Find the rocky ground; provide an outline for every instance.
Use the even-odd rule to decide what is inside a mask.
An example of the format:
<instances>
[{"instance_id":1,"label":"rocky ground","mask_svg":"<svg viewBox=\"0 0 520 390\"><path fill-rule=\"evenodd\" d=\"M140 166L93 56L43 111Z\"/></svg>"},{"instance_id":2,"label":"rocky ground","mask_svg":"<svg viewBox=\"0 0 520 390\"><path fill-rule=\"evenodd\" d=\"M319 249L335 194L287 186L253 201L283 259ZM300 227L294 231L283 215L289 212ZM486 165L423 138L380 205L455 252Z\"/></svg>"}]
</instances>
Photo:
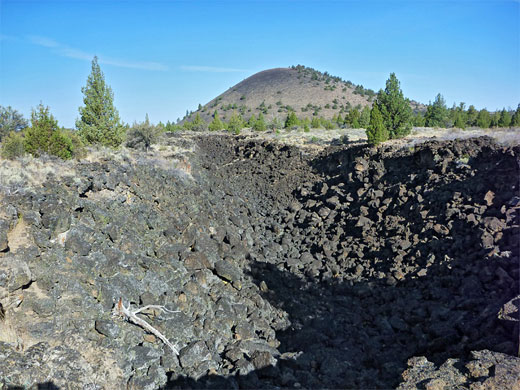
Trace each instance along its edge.
<instances>
[{"instance_id":1,"label":"rocky ground","mask_svg":"<svg viewBox=\"0 0 520 390\"><path fill-rule=\"evenodd\" d=\"M520 388L519 329L520 147L499 145L489 137L431 142L410 146L388 145L373 150L358 144L315 149L288 145L276 141L228 136L175 134L165 138L154 152L101 153L74 164L51 160L2 162L0 172L0 388L158 389L213 388L316 388L485 389ZM179 356L158 337L124 318L112 316L119 298L131 310L156 305L137 314L169 340Z\"/></svg>"}]
</instances>

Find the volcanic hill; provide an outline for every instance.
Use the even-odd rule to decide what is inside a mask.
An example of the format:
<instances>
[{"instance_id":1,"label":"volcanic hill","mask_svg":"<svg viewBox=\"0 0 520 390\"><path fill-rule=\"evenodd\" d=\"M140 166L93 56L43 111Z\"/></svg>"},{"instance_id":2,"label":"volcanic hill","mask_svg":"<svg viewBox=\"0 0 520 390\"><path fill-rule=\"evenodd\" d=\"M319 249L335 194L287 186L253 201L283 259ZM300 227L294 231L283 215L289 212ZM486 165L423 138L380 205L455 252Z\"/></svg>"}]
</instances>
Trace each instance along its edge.
<instances>
[{"instance_id":1,"label":"volcanic hill","mask_svg":"<svg viewBox=\"0 0 520 390\"><path fill-rule=\"evenodd\" d=\"M315 115L330 119L335 115L342 114L355 107L361 108L370 104L375 96L375 92L342 79L304 66L300 65L288 68L275 68L259 72L245 79L197 110L203 119L210 121L212 116L216 110L221 119L228 119L235 110L247 119L252 115L263 114L266 120L277 118L281 120L285 119L289 111L294 110L300 118L311 118Z\"/></svg>"},{"instance_id":2,"label":"volcanic hill","mask_svg":"<svg viewBox=\"0 0 520 390\"><path fill-rule=\"evenodd\" d=\"M300 65L284 68L277 68L261 71L249 77L237 84L187 116L183 120L193 118L197 112L206 121L211 121L214 113L218 112L220 119L228 120L234 111L240 113L247 121L253 114L257 117L261 112L267 121L271 121L275 118L282 121L287 117L288 112L294 111L299 118L311 118L315 116L322 117L329 120L338 115L344 115L354 108L361 110L364 106L371 106L376 97L375 91L331 75L327 72L322 72ZM427 106L411 100L412 109L424 111Z\"/></svg>"}]
</instances>

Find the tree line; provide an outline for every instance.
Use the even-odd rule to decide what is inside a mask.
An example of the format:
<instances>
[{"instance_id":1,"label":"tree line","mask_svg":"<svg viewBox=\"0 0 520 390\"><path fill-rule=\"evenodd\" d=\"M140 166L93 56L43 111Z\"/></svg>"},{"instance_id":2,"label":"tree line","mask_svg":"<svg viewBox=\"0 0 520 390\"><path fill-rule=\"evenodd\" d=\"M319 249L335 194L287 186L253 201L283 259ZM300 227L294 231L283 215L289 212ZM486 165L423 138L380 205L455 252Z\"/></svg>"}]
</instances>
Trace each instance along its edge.
<instances>
[{"instance_id":1,"label":"tree line","mask_svg":"<svg viewBox=\"0 0 520 390\"><path fill-rule=\"evenodd\" d=\"M294 110L290 110L284 122L274 117L269 123L260 112L257 117L253 114L246 120L240 112L234 111L228 121L221 120L216 109L212 116L212 120L208 123L197 112L193 120L185 120L182 124L169 122L156 125L151 124L147 115L144 122L136 122L131 126L122 122L113 103L113 92L107 84L98 63L97 57L94 57L86 85L82 89L84 106L79 107L79 117L76 122L76 130L69 130L59 127L49 108L41 103L31 113L30 124L13 108L0 106L0 140L2 144L1 155L5 158L13 158L29 153L35 156L43 154L54 155L64 159L82 156L87 145L101 145L109 147L117 147L124 143L129 147L147 149L156 141L161 132L182 130L197 131L227 131L237 134L244 128L250 128L256 131L303 128L304 132L319 128L332 129L340 127L365 128L369 144L374 145L390 139L400 138L409 134L413 126L420 127L456 127L462 129L475 126L482 128L520 126L520 103L514 112L505 109L491 113L485 109L477 110L471 104L467 110L463 102L448 109L442 95L438 94L433 103L429 103L425 112L413 112L409 100L405 98L396 75L391 73L385 87L376 94L372 106L358 106L350 109L344 117L340 114L336 115L330 120L315 115L311 118L298 118Z\"/></svg>"}]
</instances>

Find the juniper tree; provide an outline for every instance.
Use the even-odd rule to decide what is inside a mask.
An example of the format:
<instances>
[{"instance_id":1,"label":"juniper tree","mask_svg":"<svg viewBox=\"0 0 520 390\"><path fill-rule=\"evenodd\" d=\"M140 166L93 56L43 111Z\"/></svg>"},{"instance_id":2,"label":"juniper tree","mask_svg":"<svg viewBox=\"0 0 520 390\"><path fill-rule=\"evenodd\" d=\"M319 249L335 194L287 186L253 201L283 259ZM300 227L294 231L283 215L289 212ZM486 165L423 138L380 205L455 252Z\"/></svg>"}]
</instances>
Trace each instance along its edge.
<instances>
[{"instance_id":1,"label":"juniper tree","mask_svg":"<svg viewBox=\"0 0 520 390\"><path fill-rule=\"evenodd\" d=\"M389 78L386 82L385 90L380 90L375 103L383 119L384 124L389 133L390 139L404 137L410 133L412 127L411 122L412 112L409 100L405 99L398 80L394 73L391 73Z\"/></svg>"},{"instance_id":2,"label":"juniper tree","mask_svg":"<svg viewBox=\"0 0 520 390\"><path fill-rule=\"evenodd\" d=\"M16 110L9 106L8 107L0 106L0 140L9 133L13 131L19 131L27 127L28 124L26 119L23 118L23 115Z\"/></svg>"},{"instance_id":3,"label":"juniper tree","mask_svg":"<svg viewBox=\"0 0 520 390\"><path fill-rule=\"evenodd\" d=\"M433 104L430 103L427 108L427 111L425 117L426 127L446 127L446 123L448 119L448 110L446 106L446 103L442 95L439 93L436 97Z\"/></svg>"},{"instance_id":4,"label":"juniper tree","mask_svg":"<svg viewBox=\"0 0 520 390\"><path fill-rule=\"evenodd\" d=\"M370 116L370 121L367 128L366 133L369 145L376 145L389 139L389 133L385 126L383 118L379 110L377 105L374 105L371 111Z\"/></svg>"},{"instance_id":5,"label":"juniper tree","mask_svg":"<svg viewBox=\"0 0 520 390\"><path fill-rule=\"evenodd\" d=\"M93 58L91 72L87 80L86 86L82 88L84 106L79 108L80 117L76 122L76 126L82 138L89 144L101 144L107 146L116 147L120 145L124 138L124 127L121 123L118 112L113 103L113 93L111 89L105 82L104 75L99 67L97 57Z\"/></svg>"},{"instance_id":6,"label":"juniper tree","mask_svg":"<svg viewBox=\"0 0 520 390\"><path fill-rule=\"evenodd\" d=\"M235 113L234 111L230 118L228 123L227 126L228 131L232 132L235 134L239 134L241 129L243 128L244 124L243 120L240 114Z\"/></svg>"},{"instance_id":7,"label":"juniper tree","mask_svg":"<svg viewBox=\"0 0 520 390\"><path fill-rule=\"evenodd\" d=\"M477 124L478 111L476 109L473 105L470 105L467 112L466 119L466 124L469 126L476 126Z\"/></svg>"},{"instance_id":8,"label":"juniper tree","mask_svg":"<svg viewBox=\"0 0 520 390\"><path fill-rule=\"evenodd\" d=\"M297 126L299 125L299 121L294 111L291 111L288 115L286 119L284 127L289 129L295 126Z\"/></svg>"},{"instance_id":9,"label":"juniper tree","mask_svg":"<svg viewBox=\"0 0 520 390\"><path fill-rule=\"evenodd\" d=\"M32 110L31 119L31 126L25 131L24 144L25 151L35 156L39 156L46 153L54 155L64 159L68 159L72 157L74 153L74 147L71 140L59 127L57 121L50 112L49 108L40 103L37 110Z\"/></svg>"},{"instance_id":10,"label":"juniper tree","mask_svg":"<svg viewBox=\"0 0 520 390\"><path fill-rule=\"evenodd\" d=\"M517 108L513 115L512 114L511 126L515 127L520 126L520 104L518 104Z\"/></svg>"},{"instance_id":11,"label":"juniper tree","mask_svg":"<svg viewBox=\"0 0 520 390\"><path fill-rule=\"evenodd\" d=\"M489 128L491 124L491 119L490 114L485 108L481 110L480 110L478 115L477 118L477 126L481 128Z\"/></svg>"},{"instance_id":12,"label":"juniper tree","mask_svg":"<svg viewBox=\"0 0 520 390\"><path fill-rule=\"evenodd\" d=\"M500 116L498 122L498 126L501 127L508 127L510 126L512 121L511 115L505 108L501 111Z\"/></svg>"},{"instance_id":13,"label":"juniper tree","mask_svg":"<svg viewBox=\"0 0 520 390\"><path fill-rule=\"evenodd\" d=\"M267 126L266 125L263 114L261 113L259 113L258 117L255 122L253 126L253 129L256 131L265 131Z\"/></svg>"}]
</instances>

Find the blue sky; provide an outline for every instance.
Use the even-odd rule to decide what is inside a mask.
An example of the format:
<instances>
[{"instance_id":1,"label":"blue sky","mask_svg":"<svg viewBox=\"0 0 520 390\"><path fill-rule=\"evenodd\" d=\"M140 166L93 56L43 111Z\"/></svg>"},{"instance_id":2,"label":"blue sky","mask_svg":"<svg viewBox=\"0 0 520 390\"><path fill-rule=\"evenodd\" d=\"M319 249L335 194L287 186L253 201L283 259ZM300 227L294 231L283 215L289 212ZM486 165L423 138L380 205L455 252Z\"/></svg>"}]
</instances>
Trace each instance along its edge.
<instances>
[{"instance_id":1,"label":"blue sky","mask_svg":"<svg viewBox=\"0 0 520 390\"><path fill-rule=\"evenodd\" d=\"M256 72L270 68L302 64L377 90L383 87L390 72L395 72L407 97L426 103L441 92L449 105L462 101L480 108L515 108L520 101L520 5L518 1L326 1L233 1L229 0L201 1L22 1L0 0L0 105L9 105L27 115L41 101L49 107L62 126L73 127L82 101L81 87L85 85L92 57L97 54L107 82L113 89L116 105L124 122L142 121L147 112L153 122L175 120L221 93Z\"/></svg>"}]
</instances>

